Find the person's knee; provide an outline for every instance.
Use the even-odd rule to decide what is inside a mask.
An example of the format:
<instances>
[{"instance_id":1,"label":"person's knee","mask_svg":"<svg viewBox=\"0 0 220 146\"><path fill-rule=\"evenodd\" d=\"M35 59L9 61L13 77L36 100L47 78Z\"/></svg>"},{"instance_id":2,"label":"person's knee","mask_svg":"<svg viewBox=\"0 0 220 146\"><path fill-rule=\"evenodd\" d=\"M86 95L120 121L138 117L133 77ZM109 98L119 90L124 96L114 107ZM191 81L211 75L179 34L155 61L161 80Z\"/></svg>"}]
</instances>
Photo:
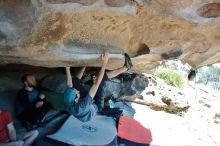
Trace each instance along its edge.
<instances>
[{"instance_id":1,"label":"person's knee","mask_svg":"<svg viewBox=\"0 0 220 146\"><path fill-rule=\"evenodd\" d=\"M35 138L37 138L37 137L39 134L38 130L33 130L32 136Z\"/></svg>"},{"instance_id":2,"label":"person's knee","mask_svg":"<svg viewBox=\"0 0 220 146\"><path fill-rule=\"evenodd\" d=\"M30 139L28 138L35 139L36 139L39 134L38 130L32 130L28 132L27 132L24 137L24 139Z\"/></svg>"},{"instance_id":3,"label":"person's knee","mask_svg":"<svg viewBox=\"0 0 220 146\"><path fill-rule=\"evenodd\" d=\"M9 143L8 146L23 146L24 145L24 141L17 141ZM6 146L7 146L7 145L6 145Z\"/></svg>"},{"instance_id":4,"label":"person's knee","mask_svg":"<svg viewBox=\"0 0 220 146\"><path fill-rule=\"evenodd\" d=\"M24 145L24 141L18 141L18 145L16 146L23 146Z\"/></svg>"}]
</instances>

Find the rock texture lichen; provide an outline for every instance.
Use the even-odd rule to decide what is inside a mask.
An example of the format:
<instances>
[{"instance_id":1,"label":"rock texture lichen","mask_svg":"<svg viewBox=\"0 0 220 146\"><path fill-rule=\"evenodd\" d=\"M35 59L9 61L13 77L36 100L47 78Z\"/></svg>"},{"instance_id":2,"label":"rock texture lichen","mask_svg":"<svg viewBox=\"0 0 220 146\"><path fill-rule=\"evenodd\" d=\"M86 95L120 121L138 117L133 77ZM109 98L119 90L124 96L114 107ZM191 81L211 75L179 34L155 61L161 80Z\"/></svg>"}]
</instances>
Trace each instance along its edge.
<instances>
[{"instance_id":1,"label":"rock texture lichen","mask_svg":"<svg viewBox=\"0 0 220 146\"><path fill-rule=\"evenodd\" d=\"M120 1L112 0L31 0L0 0L0 64L7 64L11 63L24 64L28 64L36 66L55 67L65 66L69 65L74 66L100 66L99 56L102 52L107 50L111 53L108 69L114 69L123 65L124 61L123 53L126 52L131 56L134 64L133 71L138 72L146 72L157 66L162 60L179 59L188 63L193 66L201 66L220 62L220 38L219 31L220 33L219 0L213 0L122 0Z\"/></svg>"}]
</instances>

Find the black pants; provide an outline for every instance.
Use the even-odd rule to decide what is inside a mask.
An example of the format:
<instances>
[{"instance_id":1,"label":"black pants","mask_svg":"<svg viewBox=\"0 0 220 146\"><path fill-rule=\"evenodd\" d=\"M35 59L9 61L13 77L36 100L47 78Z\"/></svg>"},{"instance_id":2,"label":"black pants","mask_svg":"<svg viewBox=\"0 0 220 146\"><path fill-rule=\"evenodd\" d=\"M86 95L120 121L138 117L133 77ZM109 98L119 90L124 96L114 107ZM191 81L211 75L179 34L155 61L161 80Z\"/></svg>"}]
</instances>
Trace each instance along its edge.
<instances>
[{"instance_id":1,"label":"black pants","mask_svg":"<svg viewBox=\"0 0 220 146\"><path fill-rule=\"evenodd\" d=\"M31 124L36 124L40 122L41 122L41 121L47 113L47 112L53 108L52 104L50 102L46 101L44 101L44 105L43 103L42 107L38 108L34 108L33 110L26 110L17 116L19 120L20 120L24 123L29 122Z\"/></svg>"},{"instance_id":2,"label":"black pants","mask_svg":"<svg viewBox=\"0 0 220 146\"><path fill-rule=\"evenodd\" d=\"M52 104L50 102L46 101L44 101L44 105L43 103L42 107L38 108L36 108L34 112L35 112L36 117L35 120L37 121L41 121L47 113L47 112L53 108Z\"/></svg>"}]
</instances>

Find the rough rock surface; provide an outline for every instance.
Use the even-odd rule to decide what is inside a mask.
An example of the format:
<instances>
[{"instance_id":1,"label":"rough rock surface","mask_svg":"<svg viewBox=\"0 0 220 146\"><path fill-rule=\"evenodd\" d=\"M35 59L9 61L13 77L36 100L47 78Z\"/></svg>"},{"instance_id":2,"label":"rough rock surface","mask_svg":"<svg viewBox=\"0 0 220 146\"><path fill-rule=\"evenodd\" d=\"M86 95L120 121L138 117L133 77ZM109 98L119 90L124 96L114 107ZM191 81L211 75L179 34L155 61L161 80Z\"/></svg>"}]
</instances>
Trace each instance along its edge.
<instances>
[{"instance_id":1,"label":"rough rock surface","mask_svg":"<svg viewBox=\"0 0 220 146\"><path fill-rule=\"evenodd\" d=\"M72 66L100 66L99 54L107 49L111 54L108 69L112 69L117 68L123 65L124 61L123 53L126 52L133 57L134 66L132 70L137 72L142 71L146 72L158 65L160 61L170 59L180 59L188 63L193 66L200 66L220 62L220 52L219 54L220 39L219 30L220 32L219 0L122 0L45 0L0 0L0 64L7 64L11 63L24 64L28 64L36 66L55 67L71 65Z\"/></svg>"},{"instance_id":2,"label":"rough rock surface","mask_svg":"<svg viewBox=\"0 0 220 146\"><path fill-rule=\"evenodd\" d=\"M147 74L143 75L138 75L134 77L132 81L129 81L122 83L126 85L130 82L131 86L130 86L126 88L121 88L121 92L125 94L118 94L121 96L119 96L121 100L132 101L132 102L148 106L154 110L160 110L169 112L174 113L178 113L183 111L186 112L190 107L191 102L190 104L191 99L185 95L183 91L174 87L168 85L162 80L152 75ZM132 95L128 95L127 96L126 91L132 91L130 90L136 91Z\"/></svg>"},{"instance_id":3,"label":"rough rock surface","mask_svg":"<svg viewBox=\"0 0 220 146\"><path fill-rule=\"evenodd\" d=\"M66 76L64 75L55 75L51 76L47 76L43 78L41 82L41 86L46 89L48 89L57 93L65 93L63 92L67 89L66 82Z\"/></svg>"},{"instance_id":4,"label":"rough rock surface","mask_svg":"<svg viewBox=\"0 0 220 146\"><path fill-rule=\"evenodd\" d=\"M135 103L142 104L148 106L154 110L166 111L168 112L175 113L182 112L182 111L186 112L190 106L191 102L190 97L186 96L182 91L174 87L168 85L158 78L152 75L134 74L124 74L116 78L115 78L106 82L105 91L106 98L112 97L119 101L130 101ZM55 92L59 93L63 93L66 88L64 75L53 75L52 76L48 76L43 79L41 83L41 86ZM87 89L86 84L85 87Z\"/></svg>"}]
</instances>

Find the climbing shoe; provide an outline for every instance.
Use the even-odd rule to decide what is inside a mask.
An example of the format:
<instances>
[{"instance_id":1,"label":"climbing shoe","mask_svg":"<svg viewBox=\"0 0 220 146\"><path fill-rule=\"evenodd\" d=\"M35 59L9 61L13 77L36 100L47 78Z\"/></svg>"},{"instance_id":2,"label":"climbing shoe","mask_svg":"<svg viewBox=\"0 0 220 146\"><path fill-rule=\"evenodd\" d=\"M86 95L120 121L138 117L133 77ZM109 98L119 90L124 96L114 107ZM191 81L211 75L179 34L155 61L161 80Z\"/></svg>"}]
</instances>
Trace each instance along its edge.
<instances>
[{"instance_id":1,"label":"climbing shoe","mask_svg":"<svg viewBox=\"0 0 220 146\"><path fill-rule=\"evenodd\" d=\"M125 58L125 62L124 66L126 66L129 71L133 65L129 56L127 53L124 54Z\"/></svg>"}]
</instances>

